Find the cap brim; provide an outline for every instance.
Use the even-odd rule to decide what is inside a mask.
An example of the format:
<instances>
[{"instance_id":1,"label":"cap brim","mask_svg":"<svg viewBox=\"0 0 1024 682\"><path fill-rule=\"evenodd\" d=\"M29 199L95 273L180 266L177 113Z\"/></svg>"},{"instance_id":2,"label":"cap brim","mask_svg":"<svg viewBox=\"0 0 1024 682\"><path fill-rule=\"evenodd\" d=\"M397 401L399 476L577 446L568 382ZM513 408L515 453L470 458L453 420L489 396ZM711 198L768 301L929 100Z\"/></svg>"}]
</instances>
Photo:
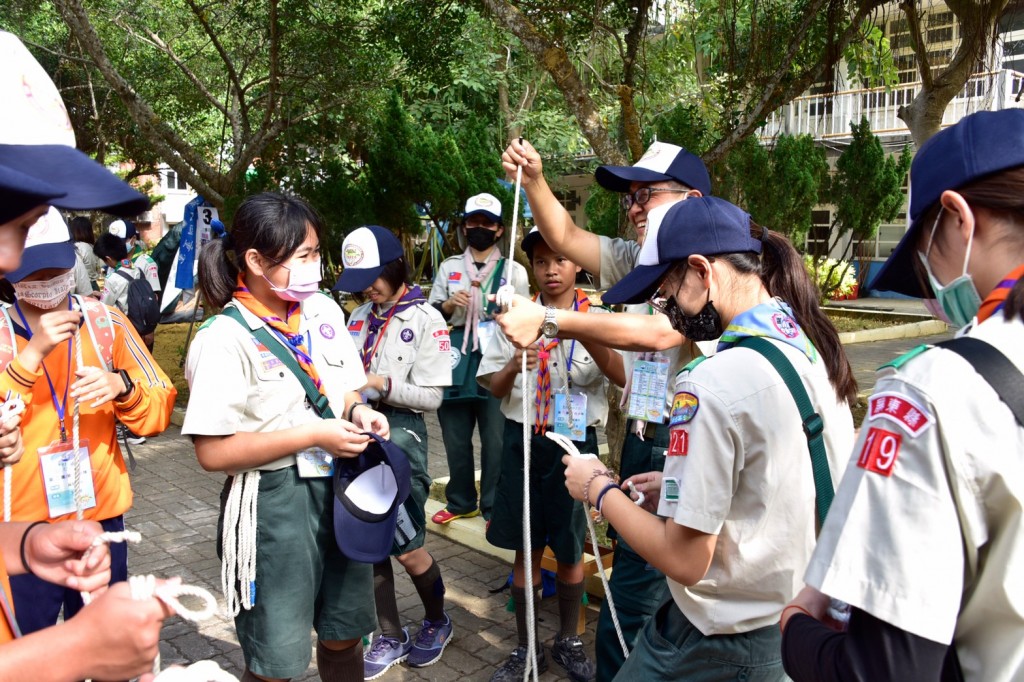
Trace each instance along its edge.
<instances>
[{"instance_id":1,"label":"cap brim","mask_svg":"<svg viewBox=\"0 0 1024 682\"><path fill-rule=\"evenodd\" d=\"M25 249L23 253L20 266L15 270L5 275L6 279L13 283L19 282L26 277L40 270L51 268L68 270L74 267L75 261L75 250L72 241L42 244Z\"/></svg>"},{"instance_id":2,"label":"cap brim","mask_svg":"<svg viewBox=\"0 0 1024 682\"><path fill-rule=\"evenodd\" d=\"M601 299L604 304L622 304L641 303L650 299L655 292L660 281L671 267L672 262L658 265L638 266L602 295Z\"/></svg>"},{"instance_id":3,"label":"cap brim","mask_svg":"<svg viewBox=\"0 0 1024 682\"><path fill-rule=\"evenodd\" d=\"M148 199L101 165L77 149L66 145L12 145L0 144L0 165L40 180L64 194L47 201L50 205L69 210L100 210L117 215L127 216L136 215L149 209L150 203Z\"/></svg>"},{"instance_id":4,"label":"cap brim","mask_svg":"<svg viewBox=\"0 0 1024 682\"><path fill-rule=\"evenodd\" d=\"M489 211L483 210L476 210L471 212L464 215L464 219L468 219L470 217L474 215L483 215L495 222L501 222L501 216Z\"/></svg>"},{"instance_id":5,"label":"cap brim","mask_svg":"<svg viewBox=\"0 0 1024 682\"><path fill-rule=\"evenodd\" d=\"M595 178L599 185L611 191L623 193L629 191L632 183L636 182L645 183L658 182L672 180L671 176L641 167L629 166L599 166L595 172Z\"/></svg>"},{"instance_id":6,"label":"cap brim","mask_svg":"<svg viewBox=\"0 0 1024 682\"><path fill-rule=\"evenodd\" d=\"M920 219L911 224L910 228L897 245L878 273L870 283L868 289L878 291L889 291L919 298L931 297L930 291L925 291L919 278L916 273L914 265L921 226Z\"/></svg>"},{"instance_id":7,"label":"cap brim","mask_svg":"<svg viewBox=\"0 0 1024 682\"><path fill-rule=\"evenodd\" d=\"M356 293L361 292L371 286L385 268L385 264L374 268L346 268L341 274L332 289L334 291L350 293Z\"/></svg>"},{"instance_id":8,"label":"cap brim","mask_svg":"<svg viewBox=\"0 0 1024 682\"><path fill-rule=\"evenodd\" d=\"M339 549L349 559L366 563L378 563L388 558L394 543L394 536L397 523L397 514L393 512L385 519L375 522L368 522L359 519L345 508L345 503L336 496L334 502L334 525L335 539Z\"/></svg>"}]
</instances>

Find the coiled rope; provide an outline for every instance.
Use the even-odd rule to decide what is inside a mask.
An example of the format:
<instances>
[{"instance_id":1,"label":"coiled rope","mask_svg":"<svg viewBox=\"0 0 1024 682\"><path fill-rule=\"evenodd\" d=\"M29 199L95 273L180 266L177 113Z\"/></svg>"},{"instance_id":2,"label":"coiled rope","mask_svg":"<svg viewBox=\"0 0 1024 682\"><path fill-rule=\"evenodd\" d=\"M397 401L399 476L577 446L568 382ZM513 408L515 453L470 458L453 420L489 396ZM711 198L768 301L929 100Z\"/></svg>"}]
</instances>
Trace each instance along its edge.
<instances>
[{"instance_id":1,"label":"coiled rope","mask_svg":"<svg viewBox=\"0 0 1024 682\"><path fill-rule=\"evenodd\" d=\"M0 423L6 423L8 419L11 419L23 413L25 409L25 405L23 401L20 397L9 390L6 396L3 404L0 408ZM11 521L11 507L13 464L8 465L3 465L4 471L4 500L3 519L5 523Z\"/></svg>"}]
</instances>

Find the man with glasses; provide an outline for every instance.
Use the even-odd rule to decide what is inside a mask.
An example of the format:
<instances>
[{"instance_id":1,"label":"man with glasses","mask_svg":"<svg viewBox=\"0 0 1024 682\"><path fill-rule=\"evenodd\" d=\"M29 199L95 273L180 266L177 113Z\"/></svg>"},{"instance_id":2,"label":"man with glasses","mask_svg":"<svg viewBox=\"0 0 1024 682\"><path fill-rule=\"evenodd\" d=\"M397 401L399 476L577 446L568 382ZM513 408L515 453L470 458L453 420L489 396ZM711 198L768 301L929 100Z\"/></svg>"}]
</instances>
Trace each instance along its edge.
<instances>
[{"instance_id":1,"label":"man with glasses","mask_svg":"<svg viewBox=\"0 0 1024 682\"><path fill-rule=\"evenodd\" d=\"M669 439L667 416L674 389L671 377L701 351L671 328L668 318L647 304L628 305L625 313L588 317L568 311L546 310L527 300L516 298L511 310L500 319L504 333L520 347L534 342L544 324L546 335L592 342L632 352L623 353L626 378L622 406L629 420L620 460L621 480L636 474L662 470ZM522 182L537 226L547 244L597 277L602 290L615 284L638 265L640 248L648 228L648 214L652 209L694 197L710 195L711 185L707 169L698 157L676 145L655 141L634 166L600 166L594 177L603 188L622 193L621 204L635 230L636 240L602 237L579 227L554 195L543 176L541 156L528 142L515 140L501 157L507 173L514 178L518 166L522 166ZM630 648L647 620L668 596L665 577L620 540L615 549L611 588L623 633ZM597 681L612 680L624 661L606 602L602 607L596 638ZM609 537L616 537L614 529L609 527Z\"/></svg>"}]
</instances>

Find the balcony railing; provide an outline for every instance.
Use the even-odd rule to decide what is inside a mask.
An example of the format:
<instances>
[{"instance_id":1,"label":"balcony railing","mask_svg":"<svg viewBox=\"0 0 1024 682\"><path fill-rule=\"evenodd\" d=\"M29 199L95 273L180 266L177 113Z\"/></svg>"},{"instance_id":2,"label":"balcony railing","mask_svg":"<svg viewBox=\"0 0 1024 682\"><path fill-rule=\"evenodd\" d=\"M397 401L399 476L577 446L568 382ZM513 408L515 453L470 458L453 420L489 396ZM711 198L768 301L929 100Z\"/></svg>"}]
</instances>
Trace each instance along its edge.
<instances>
[{"instance_id":1,"label":"balcony railing","mask_svg":"<svg viewBox=\"0 0 1024 682\"><path fill-rule=\"evenodd\" d=\"M909 129L897 115L899 107L911 104L920 87L920 81L888 89L880 88L851 90L827 94L802 96L774 112L757 134L764 141L783 133L793 135L808 134L819 140L851 138L850 124L866 116L874 133L880 137L909 135ZM948 105L943 117L943 126L952 125L968 114L984 110L997 110L1024 105L1016 100L1024 84L1024 73L1005 69L973 76L958 95Z\"/></svg>"}]
</instances>

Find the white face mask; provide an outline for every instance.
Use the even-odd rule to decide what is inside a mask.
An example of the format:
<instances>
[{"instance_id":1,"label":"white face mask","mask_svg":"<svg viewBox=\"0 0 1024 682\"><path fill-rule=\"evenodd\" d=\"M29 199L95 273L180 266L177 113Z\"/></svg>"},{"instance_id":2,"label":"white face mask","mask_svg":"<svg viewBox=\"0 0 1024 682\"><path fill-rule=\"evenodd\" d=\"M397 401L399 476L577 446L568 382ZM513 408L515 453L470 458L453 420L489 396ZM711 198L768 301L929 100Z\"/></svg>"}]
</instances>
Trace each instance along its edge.
<instances>
[{"instance_id":1,"label":"white face mask","mask_svg":"<svg viewBox=\"0 0 1024 682\"><path fill-rule=\"evenodd\" d=\"M22 302L37 308L47 310L55 308L68 296L74 285L74 272L70 270L49 280L27 281L12 283L17 299Z\"/></svg>"},{"instance_id":2,"label":"white face mask","mask_svg":"<svg viewBox=\"0 0 1024 682\"><path fill-rule=\"evenodd\" d=\"M266 280L278 297L286 301L301 302L319 291L319 283L322 278L322 262L319 258L315 261L296 264L290 267L282 264L281 267L289 271L288 287L280 288L275 286L264 276Z\"/></svg>"}]
</instances>

